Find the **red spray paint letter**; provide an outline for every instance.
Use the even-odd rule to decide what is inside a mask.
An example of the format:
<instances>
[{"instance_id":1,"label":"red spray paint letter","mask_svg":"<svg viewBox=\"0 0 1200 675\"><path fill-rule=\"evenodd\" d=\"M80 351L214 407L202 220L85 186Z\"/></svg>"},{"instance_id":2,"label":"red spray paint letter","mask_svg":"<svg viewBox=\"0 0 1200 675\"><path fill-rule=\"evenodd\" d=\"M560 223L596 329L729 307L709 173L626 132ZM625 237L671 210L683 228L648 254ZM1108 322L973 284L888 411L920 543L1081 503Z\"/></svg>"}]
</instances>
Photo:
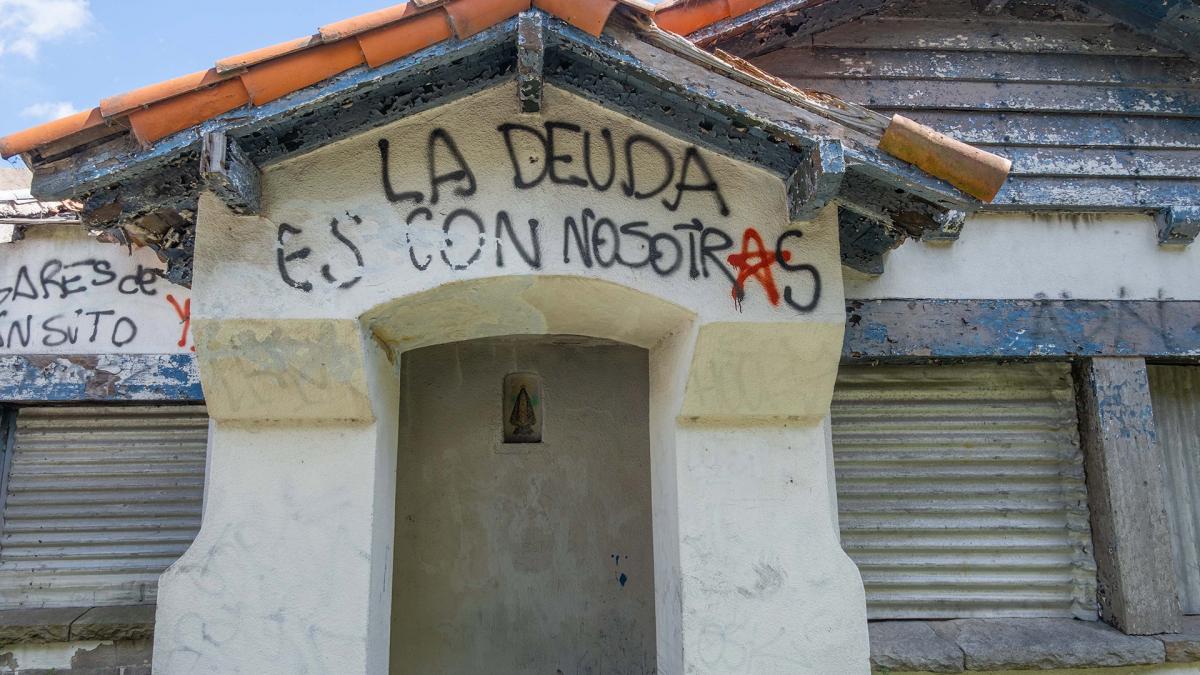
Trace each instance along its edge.
<instances>
[{"instance_id":1,"label":"red spray paint letter","mask_svg":"<svg viewBox=\"0 0 1200 675\"><path fill-rule=\"evenodd\" d=\"M744 232L742 253L728 256L729 263L737 270L738 274L733 290L734 302L739 306L745 295L745 282L752 278L756 279L763 286L770 304L777 306L780 300L780 295L773 276L771 268L778 260L776 254L766 248L760 234L753 228L749 228ZM783 261L787 263L790 259L790 252L783 251Z\"/></svg>"},{"instance_id":2,"label":"red spray paint letter","mask_svg":"<svg viewBox=\"0 0 1200 675\"><path fill-rule=\"evenodd\" d=\"M179 302L173 295L167 294L166 298L175 310L181 321L182 328L181 335L178 346L182 348L187 346L190 328L191 316L191 302L190 298L186 298L181 306ZM191 351L196 352L195 346L191 346Z\"/></svg>"}]
</instances>

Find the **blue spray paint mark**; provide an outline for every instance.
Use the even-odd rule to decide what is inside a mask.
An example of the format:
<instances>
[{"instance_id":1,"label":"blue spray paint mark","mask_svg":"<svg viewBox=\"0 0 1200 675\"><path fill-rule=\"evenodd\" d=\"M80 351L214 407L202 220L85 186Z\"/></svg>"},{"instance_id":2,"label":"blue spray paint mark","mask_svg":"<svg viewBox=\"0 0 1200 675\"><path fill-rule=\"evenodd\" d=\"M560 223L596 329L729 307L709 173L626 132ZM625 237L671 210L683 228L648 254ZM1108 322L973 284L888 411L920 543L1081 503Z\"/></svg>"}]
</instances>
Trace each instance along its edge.
<instances>
[{"instance_id":1,"label":"blue spray paint mark","mask_svg":"<svg viewBox=\"0 0 1200 675\"><path fill-rule=\"evenodd\" d=\"M626 574L622 573L619 577L618 580L621 586L625 587L628 581L628 578Z\"/></svg>"}]
</instances>

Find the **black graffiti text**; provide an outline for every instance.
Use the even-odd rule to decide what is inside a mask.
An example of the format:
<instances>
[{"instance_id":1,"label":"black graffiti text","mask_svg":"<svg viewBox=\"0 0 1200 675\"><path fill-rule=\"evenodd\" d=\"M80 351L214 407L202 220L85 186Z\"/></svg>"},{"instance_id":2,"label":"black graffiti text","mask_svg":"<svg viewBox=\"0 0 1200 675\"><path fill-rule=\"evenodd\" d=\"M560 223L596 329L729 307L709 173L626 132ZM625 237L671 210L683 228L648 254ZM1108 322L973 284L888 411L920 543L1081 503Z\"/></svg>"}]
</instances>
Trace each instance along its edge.
<instances>
[{"instance_id":1,"label":"black graffiti text","mask_svg":"<svg viewBox=\"0 0 1200 675\"><path fill-rule=\"evenodd\" d=\"M130 317L121 315L115 310L92 310L78 309L73 312L61 313L45 318L36 317L32 314L11 317L8 310L0 310L0 348L13 349L35 347L56 348L81 344L111 346L117 348L125 347L134 341L139 333L137 323Z\"/></svg>"},{"instance_id":2,"label":"black graffiti text","mask_svg":"<svg viewBox=\"0 0 1200 675\"><path fill-rule=\"evenodd\" d=\"M616 143L610 130L601 128L599 137L575 124L563 122L546 122L541 129L522 124L508 123L499 126L511 164L514 187L519 190L533 189L544 183L590 189L603 193L614 187L619 172L621 177L620 188L625 197L641 201L659 198L662 205L671 213L678 211L688 195L708 195L706 207L715 205L722 216L732 215L719 184L702 154L694 145L687 148L682 159L677 162L672 152L660 142L648 136L637 134L631 135L621 144Z\"/></svg>"},{"instance_id":3,"label":"black graffiti text","mask_svg":"<svg viewBox=\"0 0 1200 675\"><path fill-rule=\"evenodd\" d=\"M307 260L314 254L312 248L307 246L293 246L293 240L304 234L304 230L283 222L277 227L276 246L276 259L278 271L282 280L291 287L304 292L311 292L315 286L310 278L296 278L291 263ZM352 255L357 269L354 274L335 275L332 264L326 262L320 266L320 277L328 284L343 290L351 289L362 280L365 262L361 249L343 232L341 220L332 217L328 226L329 232L336 241ZM346 214L355 225L361 225L362 219L356 215Z\"/></svg>"},{"instance_id":4,"label":"black graffiti text","mask_svg":"<svg viewBox=\"0 0 1200 675\"><path fill-rule=\"evenodd\" d=\"M443 129L434 129L427 140L426 161L429 178L429 189L428 202L436 206L441 199L443 189L453 185L453 195L462 198L473 196L478 188L476 177L454 139ZM390 142L382 138L378 143L382 167L381 173L384 193L390 203L409 202L422 205L426 200L426 193L419 191L398 191L394 188L391 173Z\"/></svg>"},{"instance_id":5,"label":"black graffiti text","mask_svg":"<svg viewBox=\"0 0 1200 675\"><path fill-rule=\"evenodd\" d=\"M0 280L7 285L0 287L0 306L22 300L37 302L54 299L61 300L87 292L92 289L114 286L123 295L153 296L158 294L157 283L160 277L155 269L138 265L134 271L127 274L118 274L109 260L90 258L67 262L57 258L51 258L39 264L24 264L17 268L12 278Z\"/></svg>"}]
</instances>

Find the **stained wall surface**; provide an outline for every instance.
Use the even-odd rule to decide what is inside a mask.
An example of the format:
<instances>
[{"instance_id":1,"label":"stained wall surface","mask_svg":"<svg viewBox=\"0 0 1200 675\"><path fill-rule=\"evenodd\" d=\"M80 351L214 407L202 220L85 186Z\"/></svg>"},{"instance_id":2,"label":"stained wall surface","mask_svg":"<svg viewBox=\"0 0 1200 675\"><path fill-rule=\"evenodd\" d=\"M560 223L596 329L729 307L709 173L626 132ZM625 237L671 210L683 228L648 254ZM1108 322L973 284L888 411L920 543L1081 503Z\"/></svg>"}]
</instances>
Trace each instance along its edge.
<instances>
[{"instance_id":1,"label":"stained wall surface","mask_svg":"<svg viewBox=\"0 0 1200 675\"><path fill-rule=\"evenodd\" d=\"M1097 300L1200 300L1200 246L1163 247L1158 244L1157 230L1153 217L1136 213L1062 214L984 213L969 218L959 240L951 245L909 241L887 255L885 274L873 278L843 267L847 297L858 299L911 298Z\"/></svg>"},{"instance_id":2,"label":"stained wall surface","mask_svg":"<svg viewBox=\"0 0 1200 675\"><path fill-rule=\"evenodd\" d=\"M401 425L397 492L392 650L392 672L396 675L439 673L562 673L566 675L593 673L649 674L656 672L650 478L648 353L640 348L573 337L520 337L469 341L407 352L402 363ZM503 379L511 372L535 372L543 378L544 439L540 444L503 444L503 423L510 415L501 402Z\"/></svg>"}]
</instances>

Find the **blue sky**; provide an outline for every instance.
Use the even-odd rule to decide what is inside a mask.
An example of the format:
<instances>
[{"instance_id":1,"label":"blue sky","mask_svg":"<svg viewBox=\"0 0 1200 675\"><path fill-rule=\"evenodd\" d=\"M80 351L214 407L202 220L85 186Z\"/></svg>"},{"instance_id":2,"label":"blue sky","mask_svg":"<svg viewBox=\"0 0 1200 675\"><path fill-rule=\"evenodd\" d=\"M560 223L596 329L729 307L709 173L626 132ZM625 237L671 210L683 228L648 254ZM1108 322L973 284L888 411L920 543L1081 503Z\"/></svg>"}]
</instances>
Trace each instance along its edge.
<instances>
[{"instance_id":1,"label":"blue sky","mask_svg":"<svg viewBox=\"0 0 1200 675\"><path fill-rule=\"evenodd\" d=\"M94 107L102 97L210 67L217 59L296 37L313 34L319 25L394 4L400 0L205 0L201 2L177 0L0 0L0 136L74 111Z\"/></svg>"}]
</instances>

